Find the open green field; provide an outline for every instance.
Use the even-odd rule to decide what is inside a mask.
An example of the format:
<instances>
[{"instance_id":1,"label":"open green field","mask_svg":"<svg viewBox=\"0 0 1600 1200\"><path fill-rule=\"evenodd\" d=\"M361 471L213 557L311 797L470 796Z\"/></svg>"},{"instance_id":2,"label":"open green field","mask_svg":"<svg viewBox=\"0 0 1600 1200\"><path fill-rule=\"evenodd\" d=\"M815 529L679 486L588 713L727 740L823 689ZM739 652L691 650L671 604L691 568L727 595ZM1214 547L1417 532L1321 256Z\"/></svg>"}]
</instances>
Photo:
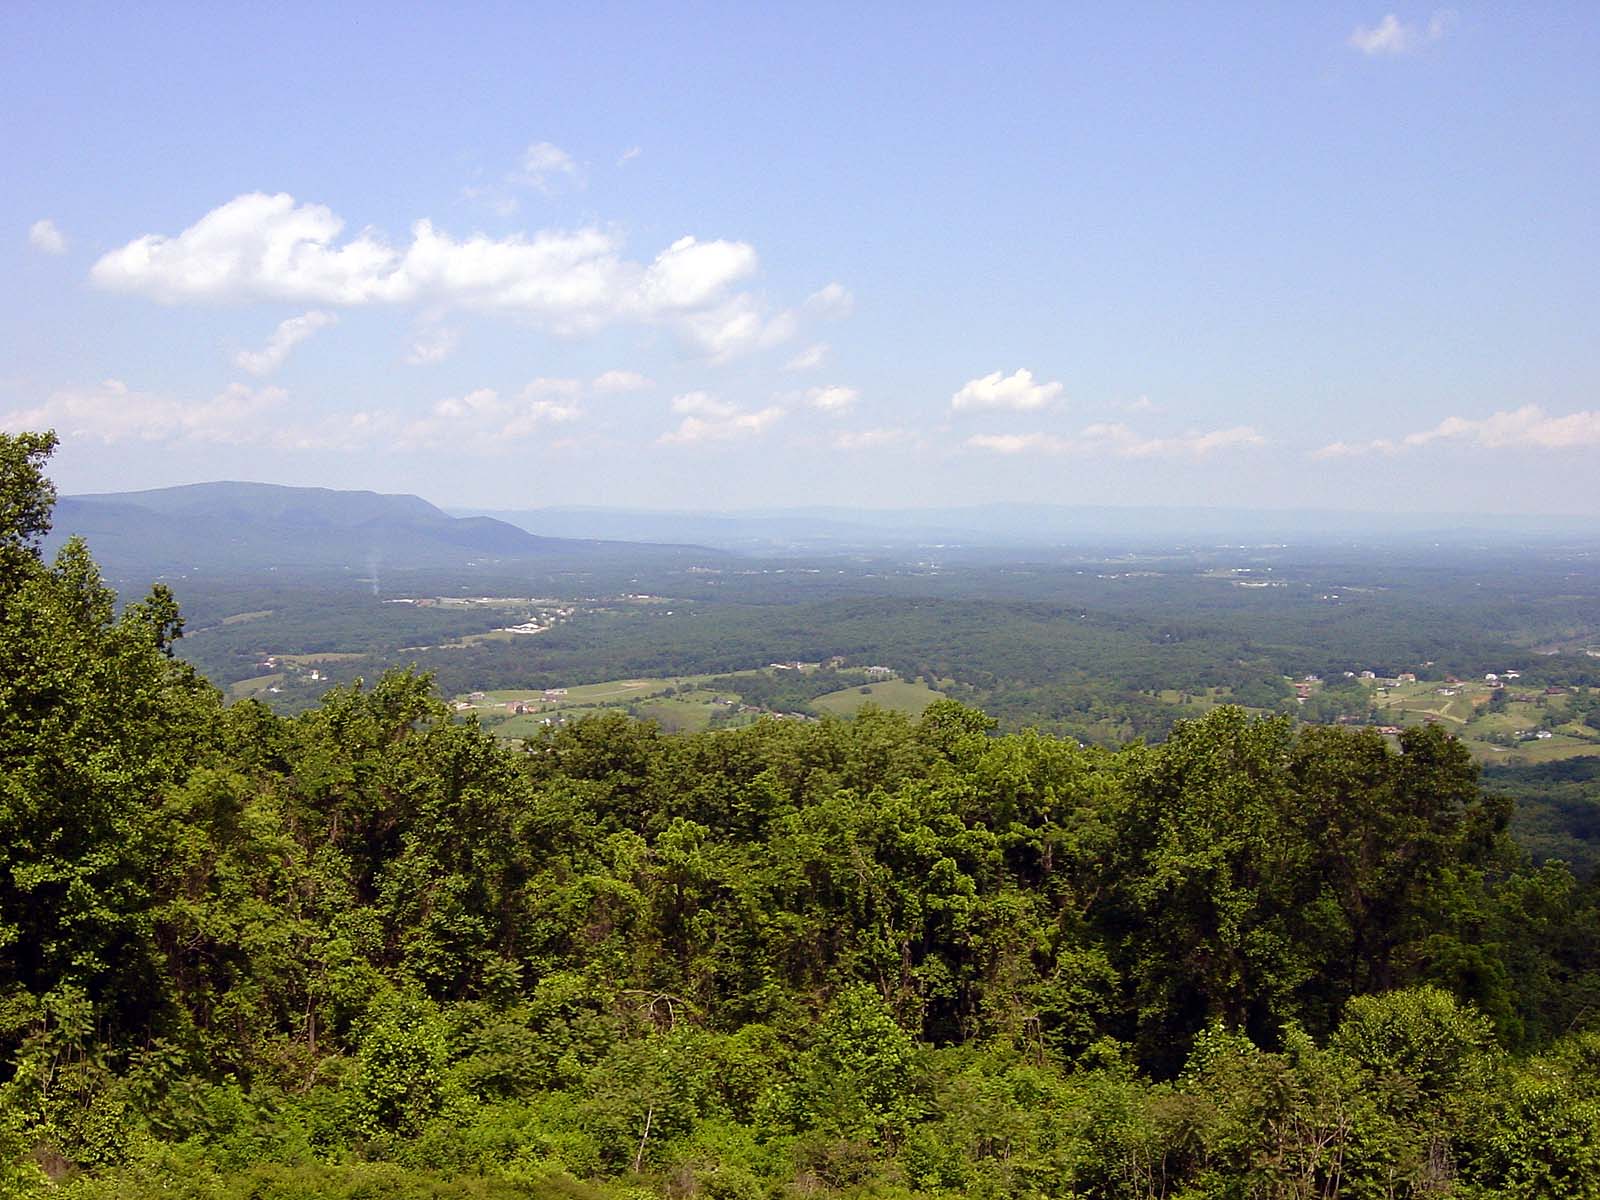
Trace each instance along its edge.
<instances>
[{"instance_id":1,"label":"open green field","mask_svg":"<svg viewBox=\"0 0 1600 1200\"><path fill-rule=\"evenodd\" d=\"M1437 681L1421 681L1379 690L1374 701L1385 721L1399 725L1413 724L1433 716L1458 736L1480 760L1498 764L1547 762L1600 753L1600 735L1572 717L1571 695L1544 696L1541 692L1537 700L1500 702L1498 710L1490 709L1496 690L1474 680L1450 686L1456 693L1448 697L1437 694L1444 685ZM1541 739L1531 738L1517 739L1517 734L1540 729L1548 730L1555 736ZM1513 681L1504 691L1513 694L1524 691Z\"/></svg>"},{"instance_id":2,"label":"open green field","mask_svg":"<svg viewBox=\"0 0 1600 1200\"><path fill-rule=\"evenodd\" d=\"M657 723L668 732L697 732L715 728L730 728L752 723L768 713L807 712L792 697L773 708L772 680L783 678L773 668L761 668L719 676L637 677L569 687L560 695L547 696L543 690L489 690L454 697L458 713L475 715L495 734L510 741L533 736L554 722L567 722L603 712L625 711ZM944 693L924 684L891 679L861 687L851 687L810 699L808 707L817 712L848 716L867 703L915 716ZM715 678L735 686L741 678L752 681L749 695L734 686L714 689L707 686ZM519 714L511 710L520 704L530 710Z\"/></svg>"},{"instance_id":3,"label":"open green field","mask_svg":"<svg viewBox=\"0 0 1600 1200\"><path fill-rule=\"evenodd\" d=\"M1197 718L1214 708L1224 704L1235 703L1231 689L1224 687L1210 687L1202 690L1186 692L1171 688L1162 689L1156 693L1156 699L1180 709L1184 717Z\"/></svg>"},{"instance_id":4,"label":"open green field","mask_svg":"<svg viewBox=\"0 0 1600 1200\"><path fill-rule=\"evenodd\" d=\"M1470 738L1463 739L1478 758L1498 764L1535 764L1600 754L1600 740L1580 739L1558 735L1550 739L1521 741L1513 746L1505 747L1477 741Z\"/></svg>"},{"instance_id":5,"label":"open green field","mask_svg":"<svg viewBox=\"0 0 1600 1200\"><path fill-rule=\"evenodd\" d=\"M513 703L541 702L556 707L632 703L685 685L692 686L704 683L711 676L689 676L685 677L653 677L616 680L570 687L561 695L546 700L544 690L491 690L483 693L483 699L472 702L475 707L490 707ZM456 699L466 701L469 697L463 696Z\"/></svg>"},{"instance_id":6,"label":"open green field","mask_svg":"<svg viewBox=\"0 0 1600 1200\"><path fill-rule=\"evenodd\" d=\"M702 676L633 678L569 687L564 694L547 698L542 690L489 690L476 701L467 696L456 697L461 713L475 712L497 736L513 740L533 736L552 720L569 721L610 711L631 710L671 732L695 732L710 728L713 717L737 708L737 697L700 687L713 676ZM535 711L506 716L506 705L538 705ZM746 713L745 719L724 719L726 725L744 724L756 718Z\"/></svg>"},{"instance_id":7,"label":"open green field","mask_svg":"<svg viewBox=\"0 0 1600 1200\"><path fill-rule=\"evenodd\" d=\"M225 626L241 624L256 620L264 619L273 615L273 610L254 610L239 613L223 618L221 623Z\"/></svg>"},{"instance_id":8,"label":"open green field","mask_svg":"<svg viewBox=\"0 0 1600 1200\"><path fill-rule=\"evenodd\" d=\"M929 704L943 697L943 693L936 691L920 681L890 680L826 694L812 701L815 708L840 716L851 716L867 703L915 717L920 715Z\"/></svg>"},{"instance_id":9,"label":"open green field","mask_svg":"<svg viewBox=\"0 0 1600 1200\"><path fill-rule=\"evenodd\" d=\"M1386 689L1377 698L1375 702L1380 711L1394 715L1397 724L1434 716L1451 725L1464 725L1471 721L1481 705L1488 702L1487 690L1480 695L1464 692L1449 696L1437 695L1438 684L1415 684Z\"/></svg>"},{"instance_id":10,"label":"open green field","mask_svg":"<svg viewBox=\"0 0 1600 1200\"><path fill-rule=\"evenodd\" d=\"M702 689L691 692L648 700L638 705L638 710L645 719L656 721L667 732L700 732L710 728L714 716L738 707L736 699L732 705L723 702L732 698L726 694ZM754 714L732 714L725 720L724 726L731 727L750 723L759 718Z\"/></svg>"},{"instance_id":11,"label":"open green field","mask_svg":"<svg viewBox=\"0 0 1600 1200\"><path fill-rule=\"evenodd\" d=\"M227 693L230 700L248 699L265 693L270 687L281 686L285 676L283 672L277 672L240 680L229 686Z\"/></svg>"},{"instance_id":12,"label":"open green field","mask_svg":"<svg viewBox=\"0 0 1600 1200\"><path fill-rule=\"evenodd\" d=\"M513 740L535 736L546 726L547 722L558 716L562 721L573 720L610 711L606 708L594 706L573 706L559 710L559 714L553 709L546 713L515 715L503 720L489 723L486 727L499 738Z\"/></svg>"}]
</instances>

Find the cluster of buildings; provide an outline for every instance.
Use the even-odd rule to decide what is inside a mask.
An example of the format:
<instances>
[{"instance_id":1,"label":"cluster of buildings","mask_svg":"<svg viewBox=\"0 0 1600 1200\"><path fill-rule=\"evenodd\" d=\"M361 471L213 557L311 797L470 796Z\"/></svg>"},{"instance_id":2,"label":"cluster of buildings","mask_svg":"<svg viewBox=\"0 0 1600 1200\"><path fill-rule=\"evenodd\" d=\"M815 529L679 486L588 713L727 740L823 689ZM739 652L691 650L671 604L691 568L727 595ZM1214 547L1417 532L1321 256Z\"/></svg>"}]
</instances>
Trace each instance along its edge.
<instances>
[{"instance_id":1,"label":"cluster of buildings","mask_svg":"<svg viewBox=\"0 0 1600 1200\"><path fill-rule=\"evenodd\" d=\"M845 666L845 659L841 656L835 656L823 662L777 661L769 663L769 669L781 671L794 671L813 670L823 667L831 669L838 669ZM880 665L874 665L861 668L868 677L874 680L887 680L895 677L896 673L892 668Z\"/></svg>"},{"instance_id":2,"label":"cluster of buildings","mask_svg":"<svg viewBox=\"0 0 1600 1200\"><path fill-rule=\"evenodd\" d=\"M1392 687L1418 682L1417 676L1411 672L1403 672L1393 676L1382 676L1371 670L1363 670L1357 673L1344 672L1346 678L1356 677L1374 683L1380 687Z\"/></svg>"}]
</instances>

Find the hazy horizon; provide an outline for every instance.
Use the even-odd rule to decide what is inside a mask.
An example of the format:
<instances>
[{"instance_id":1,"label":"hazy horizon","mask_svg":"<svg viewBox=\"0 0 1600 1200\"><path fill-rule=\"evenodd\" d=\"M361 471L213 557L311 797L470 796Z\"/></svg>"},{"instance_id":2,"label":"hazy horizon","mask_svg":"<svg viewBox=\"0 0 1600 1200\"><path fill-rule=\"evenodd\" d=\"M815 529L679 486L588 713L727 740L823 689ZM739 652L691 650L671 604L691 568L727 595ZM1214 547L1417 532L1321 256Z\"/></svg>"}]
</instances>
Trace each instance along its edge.
<instances>
[{"instance_id":1,"label":"hazy horizon","mask_svg":"<svg viewBox=\"0 0 1600 1200\"><path fill-rule=\"evenodd\" d=\"M1232 528L1243 533L1254 532L1248 527L1278 524L1285 529L1332 534L1386 527L1405 533L1523 531L1600 532L1600 523L1583 513L1528 513L1286 507L1267 508L1242 505L1206 505L1190 506L1071 503L995 500L969 504L904 506L758 505L710 507L555 504L520 508L457 504L418 491L326 488L319 485L285 485L266 480L207 480L124 491L60 492L62 500L109 501L146 494L218 487L236 487L328 491L417 499L451 516L489 516L515 523L518 517L555 521L610 520L748 522L837 524L865 529L961 532L980 534L1002 531L1028 533L1028 526L986 525L984 519L1035 520L1095 516L1132 521L1142 518L1155 523L1142 532L1156 532L1167 523L1175 530L1192 532L1202 524L1220 531ZM605 536L598 533L555 532L557 536Z\"/></svg>"},{"instance_id":2,"label":"hazy horizon","mask_svg":"<svg viewBox=\"0 0 1600 1200\"><path fill-rule=\"evenodd\" d=\"M1593 515L1576 511L1522 512L1504 510L1396 509L1388 507L1264 506L1243 504L1169 505L1154 503L1106 503L1021 500L997 498L961 504L863 505L794 504L790 505L751 504L722 507L635 504L559 503L521 507L460 503L416 489L353 488L330 484L292 484L266 479L205 478L135 488L58 491L63 499L86 499L221 484L374 492L383 495L414 496L452 514L507 512L638 513L664 516L679 515L761 517L799 514L836 515L865 512L884 515L1017 508L1151 512L1170 511L1297 516L1397 516L1409 518L1493 518L1539 520L1593 521Z\"/></svg>"}]
</instances>

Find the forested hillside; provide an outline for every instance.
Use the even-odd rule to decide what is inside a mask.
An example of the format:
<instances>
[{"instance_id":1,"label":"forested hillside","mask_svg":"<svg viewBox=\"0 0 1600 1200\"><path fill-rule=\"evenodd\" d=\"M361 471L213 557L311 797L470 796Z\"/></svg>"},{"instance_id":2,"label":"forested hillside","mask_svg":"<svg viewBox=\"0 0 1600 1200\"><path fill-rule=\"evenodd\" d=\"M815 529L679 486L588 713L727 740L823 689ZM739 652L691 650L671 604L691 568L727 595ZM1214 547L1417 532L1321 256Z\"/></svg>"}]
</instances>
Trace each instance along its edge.
<instances>
[{"instance_id":1,"label":"forested hillside","mask_svg":"<svg viewBox=\"0 0 1600 1200\"><path fill-rule=\"evenodd\" d=\"M1600 1195L1600 927L1594 893L1557 864L1531 869L1506 835L1511 801L1482 793L1471 757L1439 727L1407 730L1396 751L1379 734L1217 710L1158 745L1103 749L1029 732L998 736L984 713L945 700L916 721L870 710L851 721L764 721L744 730L675 737L621 717L583 720L515 750L452 715L424 676L398 672L341 688L293 719L222 696L171 652L182 618L164 587L119 612L80 542L45 564L35 549L49 525L48 436L0 437L0 1196L119 1197L911 1197L1560 1197Z\"/></svg>"}]
</instances>

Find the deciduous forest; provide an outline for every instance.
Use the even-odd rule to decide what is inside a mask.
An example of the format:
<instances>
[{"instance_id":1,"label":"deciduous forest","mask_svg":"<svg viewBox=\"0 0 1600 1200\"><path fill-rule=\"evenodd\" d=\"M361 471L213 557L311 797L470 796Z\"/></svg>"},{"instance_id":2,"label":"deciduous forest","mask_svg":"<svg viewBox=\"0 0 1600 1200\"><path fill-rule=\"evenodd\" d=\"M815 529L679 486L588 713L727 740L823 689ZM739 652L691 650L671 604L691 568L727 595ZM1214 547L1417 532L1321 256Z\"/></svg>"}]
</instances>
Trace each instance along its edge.
<instances>
[{"instance_id":1,"label":"deciduous forest","mask_svg":"<svg viewBox=\"0 0 1600 1200\"><path fill-rule=\"evenodd\" d=\"M763 721L746 729L676 737L620 716L585 719L513 748L450 713L426 675L401 671L340 687L292 718L222 695L173 651L183 617L165 586L120 608L80 541L40 559L53 493L44 475L52 437L0 435L0 1197L709 1197L1571 1197L1600 1195L1600 935L1595 892L1556 861L1535 868L1508 834L1513 796L1481 789L1472 757L1440 727L1407 729L1396 748L1377 733L1220 708L1154 744L1105 748L1031 731L1000 734L982 710L941 700L918 721L869 709L853 720Z\"/></svg>"}]
</instances>

